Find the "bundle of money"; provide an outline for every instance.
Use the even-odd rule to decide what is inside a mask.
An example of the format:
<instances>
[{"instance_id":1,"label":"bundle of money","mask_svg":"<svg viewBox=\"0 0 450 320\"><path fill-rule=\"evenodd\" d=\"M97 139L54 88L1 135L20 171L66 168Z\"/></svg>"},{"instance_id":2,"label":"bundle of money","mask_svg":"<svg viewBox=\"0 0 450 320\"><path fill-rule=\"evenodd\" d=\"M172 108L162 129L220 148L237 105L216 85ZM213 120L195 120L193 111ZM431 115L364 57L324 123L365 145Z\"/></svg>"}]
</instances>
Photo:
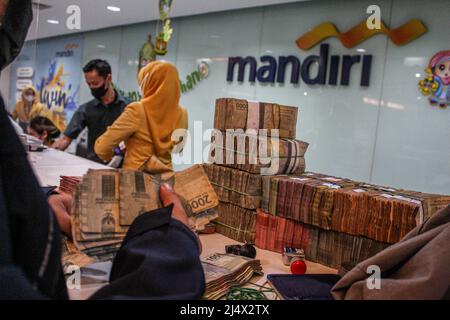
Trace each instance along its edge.
<instances>
[{"instance_id":1,"label":"bundle of money","mask_svg":"<svg viewBox=\"0 0 450 320\"><path fill-rule=\"evenodd\" d=\"M339 268L343 262L348 262L357 263L375 255L389 246L389 244L381 242L364 237L354 236L344 233L321 229L316 227L289 219L274 216L259 209L257 211L256 236L255 243L258 248L282 253L282 251L285 246L303 249L305 253L306 260L319 263L334 268Z\"/></svg>"},{"instance_id":2,"label":"bundle of money","mask_svg":"<svg viewBox=\"0 0 450 320\"><path fill-rule=\"evenodd\" d=\"M241 286L248 282L255 274L262 275L262 267L260 261L258 260L236 255L215 253L208 256L202 260L206 284L203 298L209 300L217 300L226 294L231 287L236 286Z\"/></svg>"},{"instance_id":3,"label":"bundle of money","mask_svg":"<svg viewBox=\"0 0 450 320\"><path fill-rule=\"evenodd\" d=\"M59 190L62 192L67 193L73 195L76 189L76 186L81 182L82 178L83 177L71 176L60 176L60 181Z\"/></svg>"},{"instance_id":4,"label":"bundle of money","mask_svg":"<svg viewBox=\"0 0 450 320\"><path fill-rule=\"evenodd\" d=\"M262 183L263 187L263 192L262 209L272 214L311 224L327 229L331 229L331 213L334 196L334 192L342 188L356 186L360 184L347 179L309 173L295 176L282 175L271 177L263 177Z\"/></svg>"},{"instance_id":5,"label":"bundle of money","mask_svg":"<svg viewBox=\"0 0 450 320\"><path fill-rule=\"evenodd\" d=\"M433 195L366 184L342 178L313 173L307 173L297 176L285 176L262 177L262 184L263 194L261 204L261 208L268 213L318 227L325 230L331 230L357 236L361 236L386 243L395 243L399 241L410 231L438 210L450 204L450 196Z\"/></svg>"},{"instance_id":6,"label":"bundle of money","mask_svg":"<svg viewBox=\"0 0 450 320\"><path fill-rule=\"evenodd\" d=\"M289 174L299 174L305 172L305 159L304 157L309 145L307 142L291 139L286 139L261 135L256 135L245 133L241 131L231 131L224 133L220 131L213 131L212 140L209 157L209 162L234 168L256 174L266 175Z\"/></svg>"},{"instance_id":7,"label":"bundle of money","mask_svg":"<svg viewBox=\"0 0 450 320\"><path fill-rule=\"evenodd\" d=\"M71 267L74 266L80 268L84 267L91 264L95 262L96 260L81 252L75 245L72 240L66 237L63 237L62 242L62 253L61 258L62 262L63 270L65 274L72 274L73 270Z\"/></svg>"},{"instance_id":8,"label":"bundle of money","mask_svg":"<svg viewBox=\"0 0 450 320\"><path fill-rule=\"evenodd\" d=\"M174 190L180 198L188 214L190 227L200 231L212 220L218 217L216 209L218 205L218 198L203 169L199 164L180 172L157 175L149 175L140 171L118 170L89 170L77 187L74 197L72 209L72 231L75 243L82 252L102 260L103 255L109 257L117 251L130 225L139 215L161 207L159 195L159 188L162 183L167 183L173 186Z\"/></svg>"},{"instance_id":9,"label":"bundle of money","mask_svg":"<svg viewBox=\"0 0 450 320\"><path fill-rule=\"evenodd\" d=\"M216 231L221 234L227 237L235 240L241 242L254 243L255 235L256 211L250 210L228 203L219 202L218 210L219 218L213 221L216 225Z\"/></svg>"},{"instance_id":10,"label":"bundle of money","mask_svg":"<svg viewBox=\"0 0 450 320\"><path fill-rule=\"evenodd\" d=\"M214 124L214 128L224 131L228 129L235 129L252 130L267 129L270 136L271 130L276 129L279 137L286 138L295 139L296 135L296 131L298 108L270 103L266 103L243 100L239 99L225 98L216 99Z\"/></svg>"},{"instance_id":11,"label":"bundle of money","mask_svg":"<svg viewBox=\"0 0 450 320\"><path fill-rule=\"evenodd\" d=\"M212 164L204 164L203 166L208 176L210 181L214 188L221 202L231 203L240 207L253 210L260 207L262 193L261 182L261 176L242 171L235 169L220 166Z\"/></svg>"},{"instance_id":12,"label":"bundle of money","mask_svg":"<svg viewBox=\"0 0 450 320\"><path fill-rule=\"evenodd\" d=\"M428 218L438 211L447 207L450 203L450 195L431 194L408 190L382 186L371 184L366 183L362 185L362 188L370 190L375 190L384 191L389 194L393 195L396 199L415 202L419 201L421 204L420 213L417 220L417 224L423 223L424 219Z\"/></svg>"}]
</instances>

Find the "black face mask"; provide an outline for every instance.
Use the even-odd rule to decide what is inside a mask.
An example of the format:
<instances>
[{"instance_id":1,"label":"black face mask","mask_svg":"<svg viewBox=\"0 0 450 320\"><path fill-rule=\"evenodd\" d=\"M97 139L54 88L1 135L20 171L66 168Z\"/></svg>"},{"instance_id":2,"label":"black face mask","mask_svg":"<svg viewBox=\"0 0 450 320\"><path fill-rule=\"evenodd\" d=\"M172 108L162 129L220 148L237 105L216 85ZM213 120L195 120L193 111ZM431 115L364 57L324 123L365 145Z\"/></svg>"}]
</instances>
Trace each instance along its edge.
<instances>
[{"instance_id":1,"label":"black face mask","mask_svg":"<svg viewBox=\"0 0 450 320\"><path fill-rule=\"evenodd\" d=\"M100 100L104 97L108 90L108 86L105 86L105 84L97 88L91 88L91 93L96 99Z\"/></svg>"}]
</instances>

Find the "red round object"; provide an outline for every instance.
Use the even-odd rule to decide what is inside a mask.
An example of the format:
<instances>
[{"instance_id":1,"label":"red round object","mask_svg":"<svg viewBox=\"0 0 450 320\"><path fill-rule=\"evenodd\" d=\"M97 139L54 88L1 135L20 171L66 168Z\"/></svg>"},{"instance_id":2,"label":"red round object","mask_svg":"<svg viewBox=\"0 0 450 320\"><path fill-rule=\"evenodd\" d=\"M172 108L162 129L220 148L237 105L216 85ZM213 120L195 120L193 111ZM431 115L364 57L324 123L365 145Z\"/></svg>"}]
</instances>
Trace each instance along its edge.
<instances>
[{"instance_id":1,"label":"red round object","mask_svg":"<svg viewBox=\"0 0 450 320\"><path fill-rule=\"evenodd\" d=\"M293 274L305 274L307 269L306 263L302 260L296 260L292 262L290 266L291 272Z\"/></svg>"}]
</instances>

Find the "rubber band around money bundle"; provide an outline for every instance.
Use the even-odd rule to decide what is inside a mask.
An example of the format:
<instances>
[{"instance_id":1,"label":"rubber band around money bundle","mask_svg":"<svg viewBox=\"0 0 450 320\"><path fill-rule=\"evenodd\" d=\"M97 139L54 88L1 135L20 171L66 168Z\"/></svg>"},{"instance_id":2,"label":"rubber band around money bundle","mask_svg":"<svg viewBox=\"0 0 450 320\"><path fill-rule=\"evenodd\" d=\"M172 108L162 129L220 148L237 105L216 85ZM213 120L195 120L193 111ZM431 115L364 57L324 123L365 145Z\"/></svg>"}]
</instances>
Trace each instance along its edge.
<instances>
[{"instance_id":1,"label":"rubber band around money bundle","mask_svg":"<svg viewBox=\"0 0 450 320\"><path fill-rule=\"evenodd\" d=\"M231 229L239 232L252 234L256 233L255 231L241 230L243 229L236 228L223 223L215 220L211 221L212 223L220 225Z\"/></svg>"},{"instance_id":2,"label":"rubber band around money bundle","mask_svg":"<svg viewBox=\"0 0 450 320\"><path fill-rule=\"evenodd\" d=\"M259 194L250 194L238 191L227 187L210 181L211 184L215 186L220 187L229 191L231 191L238 194L246 196L255 197L261 197L261 195Z\"/></svg>"},{"instance_id":3,"label":"rubber band around money bundle","mask_svg":"<svg viewBox=\"0 0 450 320\"><path fill-rule=\"evenodd\" d=\"M231 153L235 153L235 154L247 156L251 154L244 152L240 152L236 150L230 149L228 149L224 147L214 145L214 148L221 149L225 151L229 151ZM260 159L270 159L277 158L281 159L288 158L302 158L305 156L278 156L276 157L272 156L269 156L265 157L257 157Z\"/></svg>"}]
</instances>

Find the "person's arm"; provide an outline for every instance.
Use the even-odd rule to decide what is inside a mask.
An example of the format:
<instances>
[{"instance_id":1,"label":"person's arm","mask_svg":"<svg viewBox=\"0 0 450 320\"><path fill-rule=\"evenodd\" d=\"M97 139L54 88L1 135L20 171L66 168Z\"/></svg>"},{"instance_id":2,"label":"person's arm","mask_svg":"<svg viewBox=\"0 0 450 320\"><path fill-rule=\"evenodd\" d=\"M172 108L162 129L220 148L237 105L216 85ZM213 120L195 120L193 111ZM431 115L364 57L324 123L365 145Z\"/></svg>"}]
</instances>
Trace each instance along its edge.
<instances>
[{"instance_id":1,"label":"person's arm","mask_svg":"<svg viewBox=\"0 0 450 320\"><path fill-rule=\"evenodd\" d=\"M141 215L135 219L128 231L121 248L117 253L112 266L109 284L103 287L89 299L141 299L186 300L201 299L205 289L205 280L204 273L200 258L200 244L198 238L188 225L187 215L178 197L170 186L162 185L160 191L161 202L165 207Z\"/></svg>"},{"instance_id":2,"label":"person's arm","mask_svg":"<svg viewBox=\"0 0 450 320\"><path fill-rule=\"evenodd\" d=\"M63 134L61 137L56 140L52 146L52 148L63 151L71 144L72 140L72 139L68 137Z\"/></svg>"},{"instance_id":3,"label":"person's arm","mask_svg":"<svg viewBox=\"0 0 450 320\"><path fill-rule=\"evenodd\" d=\"M38 182L28 161L25 150L12 126L4 109L3 100L0 96L0 159L0 292L0 299L35 299L39 297L56 298L67 298L64 277L62 273L60 231L53 214L48 205L45 196Z\"/></svg>"},{"instance_id":4,"label":"person's arm","mask_svg":"<svg viewBox=\"0 0 450 320\"><path fill-rule=\"evenodd\" d=\"M56 140L52 147L56 149L64 151L71 143L75 139L76 139L81 132L86 126L85 113L86 106L82 104L74 114L70 122L62 136Z\"/></svg>"},{"instance_id":5,"label":"person's arm","mask_svg":"<svg viewBox=\"0 0 450 320\"><path fill-rule=\"evenodd\" d=\"M55 215L61 230L64 234L72 238L72 230L70 212L72 204L72 200L73 200L72 196L68 194L64 194L60 193L61 194L53 194L48 197L48 202L53 211Z\"/></svg>"},{"instance_id":6,"label":"person's arm","mask_svg":"<svg viewBox=\"0 0 450 320\"><path fill-rule=\"evenodd\" d=\"M14 120L17 120L18 116L18 110L17 112L18 106L17 104L16 104L13 111L11 115Z\"/></svg>"},{"instance_id":7,"label":"person's arm","mask_svg":"<svg viewBox=\"0 0 450 320\"><path fill-rule=\"evenodd\" d=\"M172 218L177 220L181 222L190 228L187 214L179 198L176 194L171 186L167 184L162 184L160 188L160 197L163 207L167 207L172 204L174 205L172 212ZM196 232L191 228L196 237L199 249L199 254L203 253L202 252L202 245L200 240Z\"/></svg>"},{"instance_id":8,"label":"person's arm","mask_svg":"<svg viewBox=\"0 0 450 320\"><path fill-rule=\"evenodd\" d=\"M123 141L127 140L132 135L139 129L138 124L143 114L140 110L141 106L138 104L132 104L125 108L124 112L116 120L106 131L106 132L96 140L94 150L99 158L107 162L111 160L114 155L113 149Z\"/></svg>"},{"instance_id":9,"label":"person's arm","mask_svg":"<svg viewBox=\"0 0 450 320\"><path fill-rule=\"evenodd\" d=\"M186 110L187 109L182 108L182 112L180 118L177 123L177 128L172 134L172 140L174 140L174 147L172 151L172 153L176 154L177 153L182 153L187 141L188 134L188 114Z\"/></svg>"}]
</instances>

